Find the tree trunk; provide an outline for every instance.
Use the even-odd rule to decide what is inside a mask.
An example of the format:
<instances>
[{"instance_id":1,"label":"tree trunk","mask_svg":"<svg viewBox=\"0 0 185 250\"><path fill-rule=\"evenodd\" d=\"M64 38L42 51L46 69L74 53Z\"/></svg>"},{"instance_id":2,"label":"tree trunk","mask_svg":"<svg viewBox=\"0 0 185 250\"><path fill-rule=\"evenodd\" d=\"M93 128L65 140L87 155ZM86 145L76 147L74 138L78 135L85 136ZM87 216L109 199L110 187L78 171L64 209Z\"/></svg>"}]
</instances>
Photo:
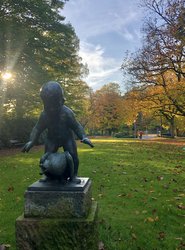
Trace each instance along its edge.
<instances>
[{"instance_id":1,"label":"tree trunk","mask_svg":"<svg viewBox=\"0 0 185 250\"><path fill-rule=\"evenodd\" d=\"M175 136L175 117L173 116L170 120L170 126L171 138L174 138Z\"/></svg>"},{"instance_id":2,"label":"tree trunk","mask_svg":"<svg viewBox=\"0 0 185 250\"><path fill-rule=\"evenodd\" d=\"M108 135L111 136L112 134L112 129L108 129Z\"/></svg>"}]
</instances>

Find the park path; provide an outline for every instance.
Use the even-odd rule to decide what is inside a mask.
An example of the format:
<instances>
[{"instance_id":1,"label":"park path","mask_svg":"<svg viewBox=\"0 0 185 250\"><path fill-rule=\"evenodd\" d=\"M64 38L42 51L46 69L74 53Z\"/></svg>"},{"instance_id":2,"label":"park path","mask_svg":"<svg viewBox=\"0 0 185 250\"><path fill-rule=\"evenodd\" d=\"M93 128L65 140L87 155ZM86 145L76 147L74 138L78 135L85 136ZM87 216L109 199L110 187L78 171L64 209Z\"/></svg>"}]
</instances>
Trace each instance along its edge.
<instances>
[{"instance_id":1,"label":"park path","mask_svg":"<svg viewBox=\"0 0 185 250\"><path fill-rule=\"evenodd\" d=\"M16 154L21 153L21 151L22 147L18 147L16 148L10 148L4 149L0 149L0 157L5 156L15 155ZM34 151L39 150L41 148L43 148L43 146L38 145L40 146L35 146L30 150Z\"/></svg>"},{"instance_id":2,"label":"park path","mask_svg":"<svg viewBox=\"0 0 185 250\"><path fill-rule=\"evenodd\" d=\"M176 138L174 139L158 137L156 134L146 134L148 135L143 135L143 136L142 140L145 141L145 140L148 141L148 140L152 142L159 142L165 144L170 144L185 148L185 138ZM21 152L21 147L17 147L19 148L0 149L0 157L7 156L15 155L16 154ZM43 145L42 145L38 146L35 146L30 150L35 151L45 148L44 147ZM137 140L139 140L138 137Z\"/></svg>"},{"instance_id":3,"label":"park path","mask_svg":"<svg viewBox=\"0 0 185 250\"><path fill-rule=\"evenodd\" d=\"M142 138L142 139L149 140L153 139L158 138L156 134L144 134Z\"/></svg>"},{"instance_id":4,"label":"park path","mask_svg":"<svg viewBox=\"0 0 185 250\"><path fill-rule=\"evenodd\" d=\"M146 135L143 135L142 140L149 140L153 142L157 142L165 144L169 144L174 145L181 147L185 147L185 138L183 137L178 137L173 139L171 138L158 137L156 134L150 134Z\"/></svg>"}]
</instances>

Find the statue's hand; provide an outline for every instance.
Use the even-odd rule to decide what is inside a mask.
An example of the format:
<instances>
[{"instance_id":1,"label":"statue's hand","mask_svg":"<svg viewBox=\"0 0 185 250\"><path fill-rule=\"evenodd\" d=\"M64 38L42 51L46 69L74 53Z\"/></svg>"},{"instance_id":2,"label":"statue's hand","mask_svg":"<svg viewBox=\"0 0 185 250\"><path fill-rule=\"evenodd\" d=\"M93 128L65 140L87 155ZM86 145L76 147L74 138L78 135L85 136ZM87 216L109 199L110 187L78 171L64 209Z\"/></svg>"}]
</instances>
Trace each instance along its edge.
<instances>
[{"instance_id":1,"label":"statue's hand","mask_svg":"<svg viewBox=\"0 0 185 250\"><path fill-rule=\"evenodd\" d=\"M28 141L30 142L27 142L24 146L22 150L22 152L28 152L33 146L34 145L32 141Z\"/></svg>"},{"instance_id":2,"label":"statue's hand","mask_svg":"<svg viewBox=\"0 0 185 250\"><path fill-rule=\"evenodd\" d=\"M88 145L93 148L94 146L88 138L85 138L81 140L81 142Z\"/></svg>"}]
</instances>

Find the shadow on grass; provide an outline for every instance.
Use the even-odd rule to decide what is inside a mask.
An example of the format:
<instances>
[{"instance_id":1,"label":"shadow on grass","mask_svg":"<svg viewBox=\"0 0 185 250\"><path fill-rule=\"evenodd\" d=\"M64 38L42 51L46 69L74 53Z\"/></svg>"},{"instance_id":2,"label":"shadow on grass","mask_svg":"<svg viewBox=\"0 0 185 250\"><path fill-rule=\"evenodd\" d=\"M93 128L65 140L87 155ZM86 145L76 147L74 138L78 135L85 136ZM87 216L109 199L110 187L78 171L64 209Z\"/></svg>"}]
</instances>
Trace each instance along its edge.
<instances>
[{"instance_id":1,"label":"shadow on grass","mask_svg":"<svg viewBox=\"0 0 185 250\"><path fill-rule=\"evenodd\" d=\"M89 148L85 145L79 143L79 155L80 161L79 176L89 176L93 181L93 198L98 201L99 207L99 225L100 239L104 244L106 250L163 249L183 249L184 245L184 236L185 226L184 222L185 164L184 153L179 147L150 142L132 140L108 139L96 139L91 141L96 145L93 149ZM0 204L1 222L0 235L1 243L11 244L11 250L15 249L14 223L16 218L23 212L23 197L26 187L35 181L40 178L38 163L40 157L43 153L43 149L37 151L32 151L28 154L18 154L13 156L3 157L0 160L1 181L0 192Z\"/></svg>"}]
</instances>

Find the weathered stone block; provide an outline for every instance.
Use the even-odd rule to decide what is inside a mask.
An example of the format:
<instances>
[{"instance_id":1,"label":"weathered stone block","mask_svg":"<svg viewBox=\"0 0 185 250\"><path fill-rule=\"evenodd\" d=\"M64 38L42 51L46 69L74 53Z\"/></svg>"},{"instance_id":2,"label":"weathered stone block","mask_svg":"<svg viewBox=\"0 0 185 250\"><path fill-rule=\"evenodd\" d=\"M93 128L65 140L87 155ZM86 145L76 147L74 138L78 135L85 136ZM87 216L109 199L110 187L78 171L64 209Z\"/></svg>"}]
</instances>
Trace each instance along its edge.
<instances>
[{"instance_id":1,"label":"weathered stone block","mask_svg":"<svg viewBox=\"0 0 185 250\"><path fill-rule=\"evenodd\" d=\"M88 216L92 201L91 200L92 193L91 188L91 181L87 178L81 178L81 184L74 184L70 183L65 185L53 184L47 183L37 182L31 185L25 193L25 197L24 216L28 217L51 218L72 218L76 217L79 218Z\"/></svg>"},{"instance_id":2,"label":"weathered stone block","mask_svg":"<svg viewBox=\"0 0 185 250\"><path fill-rule=\"evenodd\" d=\"M88 250L97 250L98 248L97 218L97 203L93 201L90 208L89 215L85 218L73 218L69 219L61 218L58 219L54 218L25 218L21 215L16 221L16 231L17 249L22 250Z\"/></svg>"}]
</instances>

